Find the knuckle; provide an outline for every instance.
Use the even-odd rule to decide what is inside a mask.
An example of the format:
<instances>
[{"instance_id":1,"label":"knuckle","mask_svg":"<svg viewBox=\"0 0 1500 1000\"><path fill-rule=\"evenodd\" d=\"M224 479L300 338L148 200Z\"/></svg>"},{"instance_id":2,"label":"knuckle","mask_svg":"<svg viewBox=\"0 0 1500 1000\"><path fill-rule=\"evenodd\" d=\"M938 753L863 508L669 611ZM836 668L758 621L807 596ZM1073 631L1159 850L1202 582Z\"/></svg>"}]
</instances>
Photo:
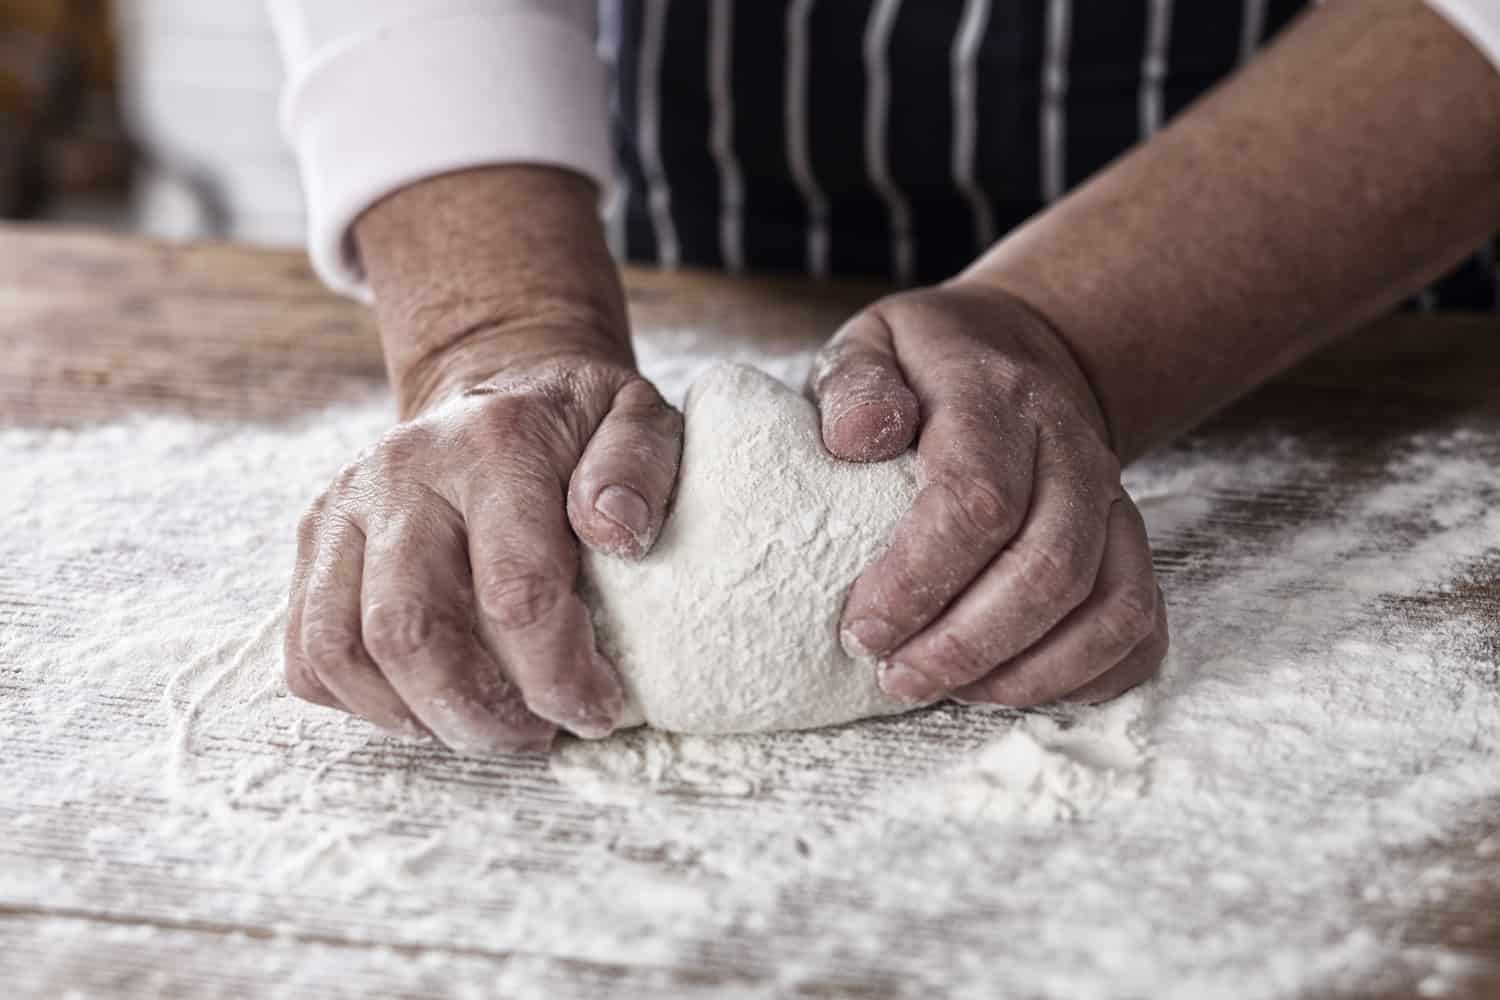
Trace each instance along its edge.
<instances>
[{"instance_id":1,"label":"knuckle","mask_svg":"<svg viewBox=\"0 0 1500 1000\"><path fill-rule=\"evenodd\" d=\"M1110 638L1114 647L1127 649L1132 648L1153 633L1157 619L1155 586L1148 581L1144 583L1137 581L1121 589L1112 599L1100 615L1098 625Z\"/></svg>"},{"instance_id":2,"label":"knuckle","mask_svg":"<svg viewBox=\"0 0 1500 1000\"><path fill-rule=\"evenodd\" d=\"M428 647L447 624L442 614L429 604L419 600L406 599L373 604L365 612L362 624L363 645L375 659L385 661L396 661L419 652Z\"/></svg>"},{"instance_id":3,"label":"knuckle","mask_svg":"<svg viewBox=\"0 0 1500 1000\"><path fill-rule=\"evenodd\" d=\"M1140 637L1143 638L1154 630L1158 619L1159 592L1154 580L1149 575L1135 579L1121 589L1115 598L1116 605L1140 628Z\"/></svg>"},{"instance_id":4,"label":"knuckle","mask_svg":"<svg viewBox=\"0 0 1500 1000\"><path fill-rule=\"evenodd\" d=\"M662 398L653 386L643 379L635 378L625 384L616 395L615 403L634 415L649 418L667 415L675 412Z\"/></svg>"},{"instance_id":5,"label":"knuckle","mask_svg":"<svg viewBox=\"0 0 1500 1000\"><path fill-rule=\"evenodd\" d=\"M508 566L500 568L486 579L476 585L475 599L481 614L504 629L519 630L529 628L544 619L561 600L564 590L561 580L553 574L528 567Z\"/></svg>"},{"instance_id":6,"label":"knuckle","mask_svg":"<svg viewBox=\"0 0 1500 1000\"><path fill-rule=\"evenodd\" d=\"M987 673L993 665L983 654L979 646L951 632L947 632L936 638L935 647L924 662L917 665L922 672L945 687L951 689L970 682Z\"/></svg>"},{"instance_id":7,"label":"knuckle","mask_svg":"<svg viewBox=\"0 0 1500 1000\"><path fill-rule=\"evenodd\" d=\"M920 326L942 318L942 310L936 301L922 289L895 292L879 299L868 308L866 314L871 320L892 332L906 325Z\"/></svg>"},{"instance_id":8,"label":"knuckle","mask_svg":"<svg viewBox=\"0 0 1500 1000\"><path fill-rule=\"evenodd\" d=\"M643 380L637 380L624 387L615 399L615 410L625 417L634 428L636 437L647 450L656 451L664 446L675 443L680 436L683 426L683 415L663 399L651 385Z\"/></svg>"},{"instance_id":9,"label":"knuckle","mask_svg":"<svg viewBox=\"0 0 1500 1000\"><path fill-rule=\"evenodd\" d=\"M396 426L389 430L376 446L371 457L372 463L376 469L387 472L409 468L432 449L435 435L426 427L416 422L408 422Z\"/></svg>"},{"instance_id":10,"label":"knuckle","mask_svg":"<svg viewBox=\"0 0 1500 1000\"><path fill-rule=\"evenodd\" d=\"M869 594L869 604L894 625L910 630L922 624L946 603L947 593L939 590L932 579L925 578L906 559L885 560L880 566L878 576L871 578L875 588Z\"/></svg>"},{"instance_id":11,"label":"knuckle","mask_svg":"<svg viewBox=\"0 0 1500 1000\"><path fill-rule=\"evenodd\" d=\"M326 505L326 495L321 495L303 513L298 520L296 537L300 548L305 551L310 548L314 539L323 520L323 516Z\"/></svg>"},{"instance_id":12,"label":"knuckle","mask_svg":"<svg viewBox=\"0 0 1500 1000\"><path fill-rule=\"evenodd\" d=\"M1046 602L1074 607L1085 599L1091 589L1092 581L1082 549L1069 541L1050 545L1044 544L1030 547L1019 559L1016 569L1017 580L1027 592L1038 595Z\"/></svg>"},{"instance_id":13,"label":"knuckle","mask_svg":"<svg viewBox=\"0 0 1500 1000\"><path fill-rule=\"evenodd\" d=\"M363 475L365 467L373 461L379 446L378 444L365 448L355 459L342 466L334 476L328 488L316 501L314 507L318 509L323 509L352 492Z\"/></svg>"},{"instance_id":14,"label":"knuckle","mask_svg":"<svg viewBox=\"0 0 1500 1000\"><path fill-rule=\"evenodd\" d=\"M892 308L900 309L899 295L886 297L870 305L845 323L815 355L809 374L808 383L814 394L820 396L834 383L841 381L850 368L868 367L869 354L876 345L888 343L893 335L892 321L889 313Z\"/></svg>"},{"instance_id":15,"label":"knuckle","mask_svg":"<svg viewBox=\"0 0 1500 1000\"><path fill-rule=\"evenodd\" d=\"M512 454L529 455L549 455L571 429L566 418L567 410L558 406L545 388L529 387L494 399L484 409L482 418L466 428L468 446L479 449L492 449L501 444Z\"/></svg>"},{"instance_id":16,"label":"knuckle","mask_svg":"<svg viewBox=\"0 0 1500 1000\"><path fill-rule=\"evenodd\" d=\"M658 447L667 449L671 458L675 460L685 428L684 416L674 408L663 403L663 412L652 421L659 443Z\"/></svg>"},{"instance_id":17,"label":"knuckle","mask_svg":"<svg viewBox=\"0 0 1500 1000\"><path fill-rule=\"evenodd\" d=\"M367 478L367 468L378 452L379 442L374 445L368 446L353 460L342 466L336 474L328 492L327 497L330 503L342 496L358 489L362 481Z\"/></svg>"},{"instance_id":18,"label":"knuckle","mask_svg":"<svg viewBox=\"0 0 1500 1000\"><path fill-rule=\"evenodd\" d=\"M306 659L316 670L337 672L350 670L361 664L364 658L364 648L358 629L350 626L321 621L312 621L303 626L302 651Z\"/></svg>"},{"instance_id":19,"label":"knuckle","mask_svg":"<svg viewBox=\"0 0 1500 1000\"><path fill-rule=\"evenodd\" d=\"M808 377L807 386L815 398L824 397L842 369L849 352L849 345L840 334L818 351L813 360Z\"/></svg>"},{"instance_id":20,"label":"knuckle","mask_svg":"<svg viewBox=\"0 0 1500 1000\"><path fill-rule=\"evenodd\" d=\"M1068 569L1061 558L1053 549L1043 546L1033 546L1018 556L1015 574L1022 587L1031 592L1047 594L1060 590Z\"/></svg>"},{"instance_id":21,"label":"knuckle","mask_svg":"<svg viewBox=\"0 0 1500 1000\"><path fill-rule=\"evenodd\" d=\"M1009 525L1009 507L999 489L990 481L976 476L944 481L943 486L949 497L948 507L951 522L962 535L976 539L990 539L1005 532Z\"/></svg>"},{"instance_id":22,"label":"knuckle","mask_svg":"<svg viewBox=\"0 0 1500 1000\"><path fill-rule=\"evenodd\" d=\"M328 700L323 687L304 666L289 661L286 666L284 675L287 688L290 693L301 700L321 704Z\"/></svg>"}]
</instances>

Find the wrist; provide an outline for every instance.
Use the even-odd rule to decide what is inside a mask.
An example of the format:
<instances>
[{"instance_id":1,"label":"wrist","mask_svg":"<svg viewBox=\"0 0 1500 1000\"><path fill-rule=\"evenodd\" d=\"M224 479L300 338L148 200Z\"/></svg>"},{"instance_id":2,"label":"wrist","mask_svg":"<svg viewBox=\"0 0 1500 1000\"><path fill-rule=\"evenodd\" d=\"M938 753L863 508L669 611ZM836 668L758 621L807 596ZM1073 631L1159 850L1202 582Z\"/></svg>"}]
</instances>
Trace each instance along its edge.
<instances>
[{"instance_id":1,"label":"wrist","mask_svg":"<svg viewBox=\"0 0 1500 1000\"><path fill-rule=\"evenodd\" d=\"M479 384L499 378L518 377L545 367L600 363L633 370L635 363L627 333L592 328L587 322L563 322L569 310L553 310L547 318L474 328L442 349L418 358L398 371L392 368L391 379L403 420L426 411Z\"/></svg>"},{"instance_id":2,"label":"wrist","mask_svg":"<svg viewBox=\"0 0 1500 1000\"><path fill-rule=\"evenodd\" d=\"M633 365L623 290L597 214L597 188L581 175L551 167L499 166L439 176L410 185L373 207L355 224L355 240L371 284L388 371L405 416L497 375L571 357L583 357Z\"/></svg>"}]
</instances>

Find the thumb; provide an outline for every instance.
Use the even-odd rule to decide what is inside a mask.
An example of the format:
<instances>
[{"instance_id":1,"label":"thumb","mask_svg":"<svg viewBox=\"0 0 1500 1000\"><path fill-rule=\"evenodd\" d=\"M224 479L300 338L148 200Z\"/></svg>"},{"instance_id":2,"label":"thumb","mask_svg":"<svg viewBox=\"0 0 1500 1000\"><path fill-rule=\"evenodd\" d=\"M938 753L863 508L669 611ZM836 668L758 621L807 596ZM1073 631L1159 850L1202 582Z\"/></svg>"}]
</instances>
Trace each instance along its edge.
<instances>
[{"instance_id":1,"label":"thumb","mask_svg":"<svg viewBox=\"0 0 1500 1000\"><path fill-rule=\"evenodd\" d=\"M650 383L637 378L620 389L579 460L570 481L567 504L569 520L576 534L586 545L609 554L637 558L651 550L666 515L676 477L682 447L682 415L666 403Z\"/></svg>"},{"instance_id":2,"label":"thumb","mask_svg":"<svg viewBox=\"0 0 1500 1000\"><path fill-rule=\"evenodd\" d=\"M897 456L909 448L917 435L920 411L918 400L906 383L897 360L892 331L882 316L873 309L865 310L846 323L817 356L807 388L820 411L823 443L836 458L862 462L879 461Z\"/></svg>"}]
</instances>

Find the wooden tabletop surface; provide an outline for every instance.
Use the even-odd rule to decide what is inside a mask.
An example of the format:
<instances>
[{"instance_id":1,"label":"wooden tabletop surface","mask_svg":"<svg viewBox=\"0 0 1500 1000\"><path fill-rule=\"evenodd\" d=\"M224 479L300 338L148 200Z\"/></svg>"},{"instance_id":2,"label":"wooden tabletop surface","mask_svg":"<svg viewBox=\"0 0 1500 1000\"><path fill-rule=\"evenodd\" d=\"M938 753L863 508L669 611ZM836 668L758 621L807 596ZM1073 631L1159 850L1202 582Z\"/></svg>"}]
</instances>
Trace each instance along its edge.
<instances>
[{"instance_id":1,"label":"wooden tabletop surface","mask_svg":"<svg viewBox=\"0 0 1500 1000\"><path fill-rule=\"evenodd\" d=\"M385 378L368 312L323 290L297 253L218 245L175 246L107 235L14 227L0 229L0 425L78 427L141 412L167 412L272 424L337 401L368 396ZM1500 442L1500 324L1494 317L1394 317L1331 349L1231 408L1194 437L1208 446L1269 425L1338 442L1353 475L1389 434L1462 419L1491 427ZM870 286L628 270L625 281L637 329L705 328L748 341L805 340L825 333L880 289ZM1473 959L1474 970L1453 997L1500 997L1500 866L1473 853L1475 836L1500 830L1500 800L1446 842L1423 847L1433 863L1452 866L1463 888L1435 899L1372 915L1413 947L1440 945ZM0 897L0 927L50 915L97 925L102 941L110 929L163 922L102 900L96 911ZM1482 615L1500 625L1500 584L1481 582L1443 593L1430 613ZM189 953L198 935L275 936L273 927L228 927L190 920L167 929L184 937L167 951ZM309 947L361 948L330 930L308 934ZM1417 983L1396 981L1382 995L1415 995ZM506 955L465 954L461 961L505 963ZM1252 497L1242 515L1253 520L1258 512Z\"/></svg>"}]
</instances>

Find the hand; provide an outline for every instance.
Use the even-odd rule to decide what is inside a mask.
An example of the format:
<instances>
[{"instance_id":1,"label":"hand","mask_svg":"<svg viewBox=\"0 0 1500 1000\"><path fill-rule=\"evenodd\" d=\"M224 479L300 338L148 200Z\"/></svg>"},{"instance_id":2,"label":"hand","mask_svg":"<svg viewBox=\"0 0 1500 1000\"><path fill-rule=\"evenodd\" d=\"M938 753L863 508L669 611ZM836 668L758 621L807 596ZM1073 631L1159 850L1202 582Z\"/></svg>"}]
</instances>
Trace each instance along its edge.
<instances>
[{"instance_id":1,"label":"hand","mask_svg":"<svg viewBox=\"0 0 1500 1000\"><path fill-rule=\"evenodd\" d=\"M576 592L578 540L610 553L637 558L651 548L664 519L680 456L681 418L635 370L622 288L597 218L597 192L588 180L560 169L517 165L465 171L413 184L368 210L355 227L359 255L374 289L382 343L404 420L338 477L302 520L285 650L288 686L303 698L356 713L382 726L429 731L455 750L541 749L561 725L584 737L603 737L619 722L625 700L613 667L597 652L588 612Z\"/></svg>"},{"instance_id":2,"label":"hand","mask_svg":"<svg viewBox=\"0 0 1500 1000\"><path fill-rule=\"evenodd\" d=\"M552 359L487 379L392 429L375 447L344 469L303 518L286 645L287 685L302 698L355 713L387 728L428 730L457 751L544 748L558 724L588 738L608 735L624 710L622 689L611 665L597 652L587 610L574 589L579 563L575 537L610 553L635 557L649 550L663 521L680 453L681 417L626 363L585 356Z\"/></svg>"},{"instance_id":3,"label":"hand","mask_svg":"<svg viewBox=\"0 0 1500 1000\"><path fill-rule=\"evenodd\" d=\"M1094 702L1113 697L1154 675L1167 649L1167 623L1142 517L1122 488L1105 421L1092 389L1063 340L1030 307L1011 295L975 284L954 283L885 298L855 317L826 345L815 366L809 388L820 406L824 443L835 456L856 462L889 459L917 442L924 482L909 514L894 528L889 547L852 585L842 619L842 641L851 655L877 657L884 690L916 704L945 696L1024 708L1060 699Z\"/></svg>"}]
</instances>

